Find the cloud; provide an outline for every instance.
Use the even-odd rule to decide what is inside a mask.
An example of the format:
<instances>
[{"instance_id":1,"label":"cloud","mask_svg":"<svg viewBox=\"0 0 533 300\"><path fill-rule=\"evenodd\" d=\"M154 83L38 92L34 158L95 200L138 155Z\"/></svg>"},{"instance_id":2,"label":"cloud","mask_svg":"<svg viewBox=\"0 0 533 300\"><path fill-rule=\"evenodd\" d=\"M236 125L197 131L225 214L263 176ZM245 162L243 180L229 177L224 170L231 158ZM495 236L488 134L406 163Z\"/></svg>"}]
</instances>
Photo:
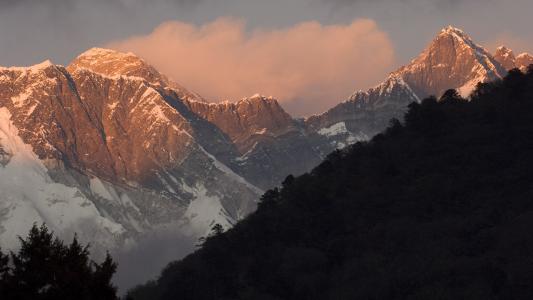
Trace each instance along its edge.
<instances>
[{"instance_id":1,"label":"cloud","mask_svg":"<svg viewBox=\"0 0 533 300\"><path fill-rule=\"evenodd\" d=\"M501 33L495 34L487 41L484 44L489 51L493 53L497 47L501 46L505 46L513 50L516 56L517 55L523 52L533 53L533 42L531 39L508 32L503 32Z\"/></svg>"},{"instance_id":2,"label":"cloud","mask_svg":"<svg viewBox=\"0 0 533 300\"><path fill-rule=\"evenodd\" d=\"M247 32L244 21L227 18L223 18L202 26L197 26L181 22L170 22L162 24L148 35L135 37L113 43L109 47L124 51L131 51L143 57L161 71L179 83L213 101L234 100L257 93L271 95L288 104L295 101L301 104L290 111L298 115L320 112L345 99L354 89L365 88L382 80L387 72L391 71L395 61L393 47L386 33L380 30L375 22L367 19L357 20L350 24L325 26L315 22L305 22L283 29L268 30L264 29Z\"/></svg>"}]
</instances>

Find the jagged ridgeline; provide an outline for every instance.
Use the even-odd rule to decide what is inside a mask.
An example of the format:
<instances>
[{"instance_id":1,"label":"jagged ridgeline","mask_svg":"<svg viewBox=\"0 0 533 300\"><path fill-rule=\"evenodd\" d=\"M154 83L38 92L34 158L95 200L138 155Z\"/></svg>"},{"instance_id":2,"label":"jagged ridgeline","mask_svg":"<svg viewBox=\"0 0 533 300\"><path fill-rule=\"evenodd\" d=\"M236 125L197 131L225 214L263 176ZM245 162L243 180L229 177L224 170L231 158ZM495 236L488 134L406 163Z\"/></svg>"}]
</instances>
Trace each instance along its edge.
<instances>
[{"instance_id":1,"label":"jagged ridgeline","mask_svg":"<svg viewBox=\"0 0 533 300\"><path fill-rule=\"evenodd\" d=\"M386 128L391 118L401 118L410 102L418 102L429 95L441 95L447 88L456 88L466 97L478 83L501 79L510 67L525 69L526 64L533 63L533 57L526 53L515 56L510 49L502 47L493 55L477 44L462 30L448 26L440 31L423 52L406 65L393 72L381 83L366 91L360 91L322 114L299 120L290 116L274 98L257 95L232 102L211 103L167 77L137 55L107 49L93 48L83 53L65 67L46 62L30 67L0 67L0 227L0 245L5 248L17 248L17 235L25 234L33 222L44 222L63 239L69 239L77 231L82 242L91 242L95 253L128 248L154 233L170 231L196 239L207 234L214 223L228 228L256 209L256 201L264 191L279 185L288 174L301 175L316 166L331 152L356 142L368 140Z\"/></svg>"},{"instance_id":2,"label":"jagged ridgeline","mask_svg":"<svg viewBox=\"0 0 533 300\"><path fill-rule=\"evenodd\" d=\"M455 91L445 92L441 99L430 98L410 105L403 122L393 121L388 129L368 142L361 142L332 154L310 173L297 177L287 177L282 188L268 191L263 196L257 211L225 233L214 234L193 254L180 261L168 265L158 280L137 288L130 293L133 299L444 299L533 299L533 237L530 230L533 226L533 151L533 67L526 74L514 69L503 80L479 85L468 102Z\"/></svg>"}]
</instances>

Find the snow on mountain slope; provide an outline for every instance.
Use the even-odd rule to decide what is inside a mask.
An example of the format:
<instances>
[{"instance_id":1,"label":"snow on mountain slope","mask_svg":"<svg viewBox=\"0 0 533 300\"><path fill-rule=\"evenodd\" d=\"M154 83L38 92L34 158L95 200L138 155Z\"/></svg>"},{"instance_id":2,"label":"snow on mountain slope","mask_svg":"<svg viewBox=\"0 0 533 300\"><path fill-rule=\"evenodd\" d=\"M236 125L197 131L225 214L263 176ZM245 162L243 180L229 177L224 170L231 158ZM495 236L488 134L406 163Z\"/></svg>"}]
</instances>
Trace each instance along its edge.
<instances>
[{"instance_id":1,"label":"snow on mountain slope","mask_svg":"<svg viewBox=\"0 0 533 300\"><path fill-rule=\"evenodd\" d=\"M499 62L506 70L510 70L511 69L516 68L516 58L513 51L505 46L501 46L496 49L496 51L494 55L495 60Z\"/></svg>"},{"instance_id":2,"label":"snow on mountain slope","mask_svg":"<svg viewBox=\"0 0 533 300\"><path fill-rule=\"evenodd\" d=\"M520 68L521 71L525 72L528 68L529 66L533 64L533 55L532 55L528 53L522 53L517 56L516 57L516 67Z\"/></svg>"},{"instance_id":3,"label":"snow on mountain slope","mask_svg":"<svg viewBox=\"0 0 533 300\"><path fill-rule=\"evenodd\" d=\"M365 92L361 91L356 92L346 101L340 104L320 115L313 116L305 120L309 129L327 137L330 148L329 150L342 148L355 142L368 140L374 135L378 133L388 126L390 119L395 118L401 118L409 103L419 101L419 99L401 77L395 74L391 74L384 82L372 88ZM343 126L342 129L347 129L341 132L337 130L333 135L331 131L339 126Z\"/></svg>"},{"instance_id":4,"label":"snow on mountain slope","mask_svg":"<svg viewBox=\"0 0 533 300\"><path fill-rule=\"evenodd\" d=\"M0 152L0 158L6 163L0 175L2 187L0 228L7 228L10 236L22 235L35 222L45 222L62 237L69 238L67 233L78 232L82 241L94 243L94 252L102 252L106 249L126 246L160 228L198 237L207 234L214 222L229 226L253 211L261 191L226 165L229 153L236 152L217 127L200 118L183 104L182 96L196 101L200 98L175 85L142 60L132 55L104 49L92 49L82 55L66 68L48 62L27 68L0 68L0 108L10 116L9 120L17 131L4 131L3 140L6 145ZM19 148L8 147L7 141L19 141L32 148L32 165L12 164L11 160L20 156L31 157ZM27 189L11 181L19 174L24 174L35 189ZM224 217L209 210L190 213L196 207L217 207ZM7 236L0 235L0 244L12 243Z\"/></svg>"},{"instance_id":5,"label":"snow on mountain slope","mask_svg":"<svg viewBox=\"0 0 533 300\"><path fill-rule=\"evenodd\" d=\"M140 80L144 80L154 85L173 89L181 98L185 100L205 102L203 98L197 94L189 91L177 83L170 80L164 75L158 72L155 68L139 57L132 53L124 53L110 49L98 48L91 48L78 56L68 67L70 71L74 69L87 69L99 74L112 78L123 77L136 78Z\"/></svg>"},{"instance_id":6,"label":"snow on mountain slope","mask_svg":"<svg viewBox=\"0 0 533 300\"><path fill-rule=\"evenodd\" d=\"M0 68L0 108L2 112L2 147L0 151L0 185L3 193L0 197L0 244L9 240L3 233L22 234L31 224L30 220L50 222L56 231L68 234L75 230L88 241L103 241L100 249L130 244L161 228L195 237L207 234L216 222L227 228L255 209L256 201L263 190L276 186L289 174L297 175L308 171L332 151L358 141L367 140L387 127L391 118L401 118L409 103L419 101L430 94L439 95L449 88L457 88L466 96L479 82L497 79L505 74L502 60L493 57L458 28L449 27L442 30L428 47L409 64L393 72L380 84L366 91L358 91L345 101L322 114L302 120L293 119L274 98L257 95L232 103L208 103L198 95L173 82L134 54L99 48L90 49L79 56L67 67L57 66L48 61L28 68ZM522 66L533 59L525 53L514 58L514 64ZM16 178L22 173L34 187L25 190ZM28 157L28 164L18 163L17 157ZM45 195L44 200L35 198L36 193ZM13 145L27 145L19 149Z\"/></svg>"},{"instance_id":7,"label":"snow on mountain slope","mask_svg":"<svg viewBox=\"0 0 533 300\"><path fill-rule=\"evenodd\" d=\"M33 151L31 146L24 143L18 134L18 130L11 121L11 113L3 106L0 110L0 147L3 157L0 167L0 239L4 248L13 249L18 246L17 235L22 235L29 230L33 223L45 223L53 230L61 236L73 236L74 232L78 233L81 239L93 241L98 247L107 248L112 248L116 246L116 241L125 231L124 227L101 215L95 205L78 189L54 182L49 175L46 167Z\"/></svg>"},{"instance_id":8,"label":"snow on mountain slope","mask_svg":"<svg viewBox=\"0 0 533 300\"><path fill-rule=\"evenodd\" d=\"M508 70L516 68L520 69L524 73L530 65L533 64L533 56L528 53L522 53L517 56L515 56L512 50L504 46L499 46L494 55L495 59L504 67Z\"/></svg>"},{"instance_id":9,"label":"snow on mountain slope","mask_svg":"<svg viewBox=\"0 0 533 300\"><path fill-rule=\"evenodd\" d=\"M466 97L475 86L479 82L491 81L502 77L506 74L506 70L501 66L487 50L473 42L473 41L463 30L449 26L442 30L425 50L407 66L401 68L395 72L402 77L420 99L433 95L440 97L445 90L452 88L458 88Z\"/></svg>"},{"instance_id":10,"label":"snow on mountain slope","mask_svg":"<svg viewBox=\"0 0 533 300\"><path fill-rule=\"evenodd\" d=\"M319 115L309 117L305 121L311 131L320 133L337 124L344 123L349 133L329 136L330 144L338 148L358 140L370 138L387 127L391 118L401 119L409 103L418 102L428 96L433 95L439 97L448 89L453 88L457 89L464 97L468 97L478 83L495 80L502 77L506 74L506 70L497 59L482 47L478 45L462 30L449 26L440 31L427 48L407 65L400 68L391 74L384 82L365 92L361 91L356 92L346 101Z\"/></svg>"},{"instance_id":11,"label":"snow on mountain slope","mask_svg":"<svg viewBox=\"0 0 533 300\"><path fill-rule=\"evenodd\" d=\"M208 103L193 101L184 101L190 110L202 118L217 126L236 147L238 152L232 160L234 163L233 168L250 182L263 189L268 189L278 185L289 174L301 174L309 170L320 162L323 157L306 134L304 128L286 112L283 109L276 99L257 94L251 97L244 98L236 102Z\"/></svg>"}]
</instances>

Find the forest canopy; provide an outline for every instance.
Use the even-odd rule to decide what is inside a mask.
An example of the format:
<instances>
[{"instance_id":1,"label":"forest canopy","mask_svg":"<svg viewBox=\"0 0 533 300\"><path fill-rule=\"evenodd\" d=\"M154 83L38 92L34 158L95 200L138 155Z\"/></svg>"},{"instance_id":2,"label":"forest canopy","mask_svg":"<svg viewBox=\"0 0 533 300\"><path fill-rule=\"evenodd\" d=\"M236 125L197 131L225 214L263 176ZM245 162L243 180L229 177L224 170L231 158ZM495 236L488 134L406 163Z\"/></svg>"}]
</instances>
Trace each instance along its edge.
<instances>
[{"instance_id":1,"label":"forest canopy","mask_svg":"<svg viewBox=\"0 0 533 300\"><path fill-rule=\"evenodd\" d=\"M116 288L112 285L111 280L117 266L108 254L102 263L96 263L90 259L89 246L80 244L76 236L68 246L52 234L44 224L39 227L34 224L25 238L19 237L20 245L18 252L3 253L0 248L0 299L12 300L58 300L62 299L91 300L113 300L118 299L116 295Z\"/></svg>"},{"instance_id":2,"label":"forest canopy","mask_svg":"<svg viewBox=\"0 0 533 300\"><path fill-rule=\"evenodd\" d=\"M432 97L410 105L403 122L394 119L388 129L368 142L360 142L344 150L335 152L310 173L298 177L288 176L281 188L265 192L256 212L227 232L218 232L206 240L199 250L180 261L169 264L157 279L129 292L133 299L418 299L533 299L533 179L533 67L525 74L513 69L502 81L480 84L467 102L452 89L439 99Z\"/></svg>"}]
</instances>

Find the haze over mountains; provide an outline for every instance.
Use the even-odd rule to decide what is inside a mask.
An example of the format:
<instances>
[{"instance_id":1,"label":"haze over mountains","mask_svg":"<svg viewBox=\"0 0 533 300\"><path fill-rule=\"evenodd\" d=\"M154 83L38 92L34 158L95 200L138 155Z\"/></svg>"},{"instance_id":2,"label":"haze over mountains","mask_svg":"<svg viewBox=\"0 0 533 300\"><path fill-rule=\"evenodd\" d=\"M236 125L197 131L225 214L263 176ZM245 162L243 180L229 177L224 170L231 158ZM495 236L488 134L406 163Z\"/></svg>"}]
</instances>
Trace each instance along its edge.
<instances>
[{"instance_id":1,"label":"haze over mountains","mask_svg":"<svg viewBox=\"0 0 533 300\"><path fill-rule=\"evenodd\" d=\"M217 222L227 228L253 211L262 192L279 184L289 174L299 175L310 170L332 151L357 141L369 139L387 126L391 118L401 118L408 105L430 95L440 96L447 88L457 88L465 97L479 83L502 78L511 67L523 68L533 60L529 54L514 55L503 47L493 56L458 28L449 27L442 30L428 47L409 64L393 72L379 85L366 91L356 92L348 99L322 114L302 119L292 118L275 99L257 95L232 103L208 103L202 97L171 81L134 54L94 48L82 54L66 67L47 62L27 68L0 68L0 210L0 245L7 248L16 246L16 236L26 233L34 222L46 222L58 235L68 238L76 231L82 241L90 241L98 251L128 246L154 230L172 230L196 238L206 235Z\"/></svg>"}]
</instances>

